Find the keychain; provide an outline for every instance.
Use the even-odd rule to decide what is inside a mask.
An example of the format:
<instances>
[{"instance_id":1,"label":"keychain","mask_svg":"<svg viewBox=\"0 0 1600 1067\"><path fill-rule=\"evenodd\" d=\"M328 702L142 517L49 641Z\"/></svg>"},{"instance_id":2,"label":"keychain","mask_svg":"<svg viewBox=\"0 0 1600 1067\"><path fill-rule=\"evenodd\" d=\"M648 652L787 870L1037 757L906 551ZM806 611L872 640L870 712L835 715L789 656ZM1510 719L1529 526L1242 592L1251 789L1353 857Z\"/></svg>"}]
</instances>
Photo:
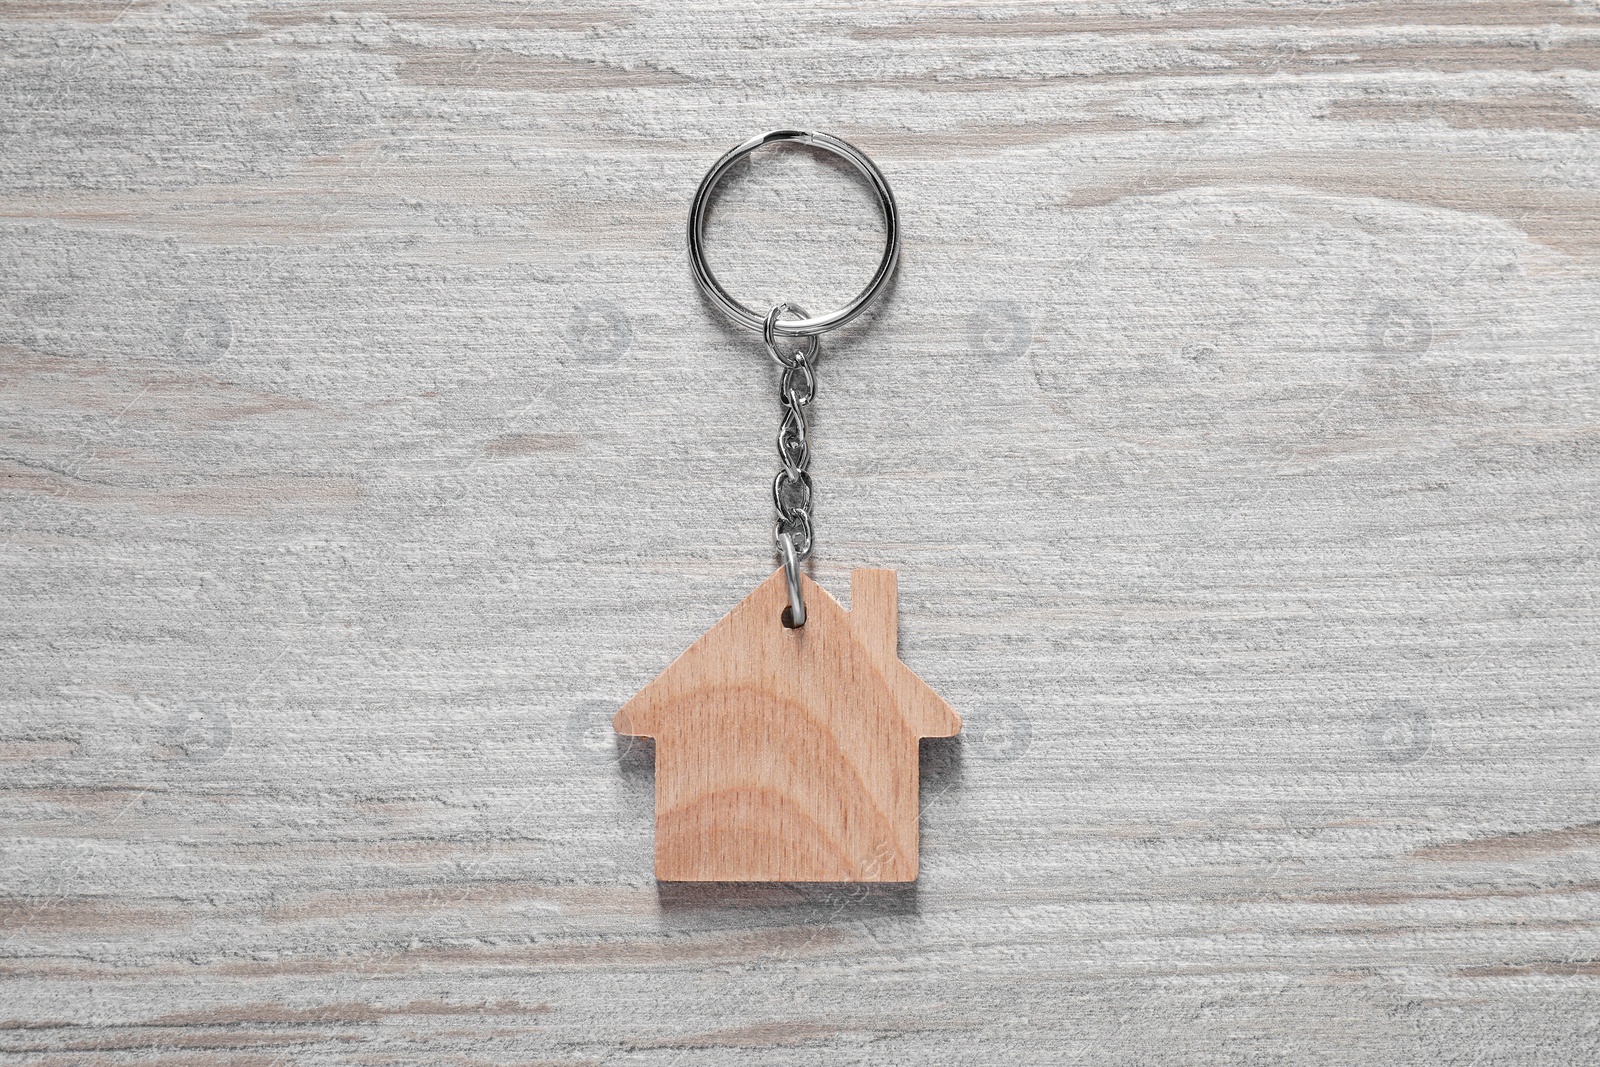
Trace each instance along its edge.
<instances>
[{"instance_id":1,"label":"keychain","mask_svg":"<svg viewBox=\"0 0 1600 1067\"><path fill-rule=\"evenodd\" d=\"M821 335L853 320L878 297L895 270L899 249L899 211L885 177L861 150L827 133L781 130L754 137L721 156L702 180L691 207L688 228L689 259L699 288L735 323L762 334L766 350L778 364L783 417L777 439L781 468L772 484L778 569L617 712L613 723L618 734L656 738L655 870L661 881L906 882L918 874L919 738L954 736L961 728L959 715L898 659L896 572L885 569L852 570L849 612L799 568L814 548L806 414L817 393L816 364ZM886 229L886 249L868 285L844 307L816 318L790 301L760 314L730 296L705 261L703 233L710 196L732 165L760 147L774 141L798 141L843 157L867 178L880 201ZM779 338L803 338L800 350L788 355L778 347Z\"/></svg>"}]
</instances>

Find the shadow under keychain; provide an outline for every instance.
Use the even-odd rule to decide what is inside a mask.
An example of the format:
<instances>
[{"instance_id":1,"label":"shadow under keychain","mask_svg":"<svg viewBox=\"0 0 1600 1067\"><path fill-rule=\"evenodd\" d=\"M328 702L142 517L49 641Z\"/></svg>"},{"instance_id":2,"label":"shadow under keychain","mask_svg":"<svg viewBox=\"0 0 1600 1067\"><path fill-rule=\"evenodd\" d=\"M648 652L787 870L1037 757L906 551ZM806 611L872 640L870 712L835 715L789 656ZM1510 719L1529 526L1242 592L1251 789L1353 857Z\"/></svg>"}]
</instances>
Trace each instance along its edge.
<instances>
[{"instance_id":1,"label":"shadow under keychain","mask_svg":"<svg viewBox=\"0 0 1600 1067\"><path fill-rule=\"evenodd\" d=\"M726 153L708 171L695 195L688 222L689 256L695 279L708 298L737 324L761 334L767 351L778 364L783 417L776 443L782 467L773 482L779 568L615 714L617 733L656 738L655 871L661 881L908 882L918 874L919 738L954 736L962 725L955 711L898 659L897 574L891 569L853 569L848 612L799 568L814 548L806 412L816 395L816 362L822 334L850 322L878 297L895 270L899 249L899 211L885 177L861 150L827 133L781 130L756 136ZM733 165L765 144L793 140L841 156L866 178L879 198L886 230L886 247L871 281L847 305L815 318L790 301L759 314L730 295L706 264L703 235L711 194ZM786 355L778 338L804 339L798 351Z\"/></svg>"}]
</instances>

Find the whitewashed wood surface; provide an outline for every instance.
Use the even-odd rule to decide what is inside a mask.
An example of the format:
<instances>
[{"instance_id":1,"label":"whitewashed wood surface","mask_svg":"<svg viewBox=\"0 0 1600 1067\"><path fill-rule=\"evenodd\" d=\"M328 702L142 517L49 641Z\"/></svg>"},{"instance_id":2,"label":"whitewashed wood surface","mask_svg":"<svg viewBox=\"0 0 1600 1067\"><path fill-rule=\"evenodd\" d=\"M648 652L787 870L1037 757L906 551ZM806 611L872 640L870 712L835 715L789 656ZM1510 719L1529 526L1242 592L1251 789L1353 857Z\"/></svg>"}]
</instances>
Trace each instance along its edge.
<instances>
[{"instance_id":1,"label":"whitewashed wood surface","mask_svg":"<svg viewBox=\"0 0 1600 1067\"><path fill-rule=\"evenodd\" d=\"M0 1062L38 1064L1585 1064L1600 1055L1600 617L1600 9L1593 3L708 4L38 2L0 8L0 649ZM720 322L687 275L682 222L696 181L722 150L772 126L827 129L859 144L886 170L904 210L904 265L885 305L825 340L814 432L819 581L843 598L852 565L900 571L902 657L965 715L964 737L924 748L922 881L913 888L657 886L651 878L652 753L614 745L608 715L769 572L776 376L753 338ZM803 150L774 151L731 181L713 226L714 261L743 296L829 306L871 268L879 232L865 188Z\"/></svg>"}]
</instances>

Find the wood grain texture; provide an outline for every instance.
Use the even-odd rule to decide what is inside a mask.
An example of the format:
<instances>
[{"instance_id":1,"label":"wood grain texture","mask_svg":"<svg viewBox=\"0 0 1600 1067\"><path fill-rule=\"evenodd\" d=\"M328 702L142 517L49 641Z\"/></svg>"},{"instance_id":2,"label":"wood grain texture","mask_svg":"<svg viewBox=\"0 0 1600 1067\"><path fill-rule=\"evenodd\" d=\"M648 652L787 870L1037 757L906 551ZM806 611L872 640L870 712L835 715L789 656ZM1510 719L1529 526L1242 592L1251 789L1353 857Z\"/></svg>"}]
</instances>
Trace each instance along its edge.
<instances>
[{"instance_id":1,"label":"wood grain texture","mask_svg":"<svg viewBox=\"0 0 1600 1067\"><path fill-rule=\"evenodd\" d=\"M804 626L790 629L782 620L790 598L781 566L618 712L613 723L619 734L656 740L655 876L662 881L797 882L912 882L918 874L919 746L922 737L953 737L960 730L960 716L897 658L897 574L885 568L853 570L849 612L803 573L799 579L807 611Z\"/></svg>"},{"instance_id":2,"label":"wood grain texture","mask_svg":"<svg viewBox=\"0 0 1600 1067\"><path fill-rule=\"evenodd\" d=\"M579 5L463 0L177 4L40 0L0 10L0 1059L25 1064L687 1064L1577 1064L1597 1059L1600 893L1596 646L1600 633L1600 11L1556 0L859 5L816 2ZM820 587L842 592L854 566L900 572L901 659L964 715L959 739L924 742L916 886L661 886L650 876L653 746L614 739L613 713L769 572L776 378L769 359L696 296L683 253L684 211L706 166L755 130L824 128L864 147L894 183L905 233L899 278L882 306L824 341L812 427ZM740 298L831 306L869 273L879 245L871 193L802 150L731 175L711 233L713 266Z\"/></svg>"}]
</instances>

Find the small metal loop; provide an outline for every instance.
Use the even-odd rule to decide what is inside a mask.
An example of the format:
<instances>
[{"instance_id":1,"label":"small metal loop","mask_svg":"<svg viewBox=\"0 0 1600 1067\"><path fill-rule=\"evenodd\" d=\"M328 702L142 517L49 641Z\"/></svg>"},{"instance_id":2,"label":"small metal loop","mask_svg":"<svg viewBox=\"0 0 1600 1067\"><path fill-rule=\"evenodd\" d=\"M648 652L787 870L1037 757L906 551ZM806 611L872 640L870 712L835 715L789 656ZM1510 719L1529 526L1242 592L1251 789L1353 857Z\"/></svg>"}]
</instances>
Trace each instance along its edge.
<instances>
[{"instance_id":1,"label":"small metal loop","mask_svg":"<svg viewBox=\"0 0 1600 1067\"><path fill-rule=\"evenodd\" d=\"M784 402L791 407L804 407L814 399L816 394L816 377L809 358L802 353L794 366L785 366L780 381L780 394ZM804 378L805 392L801 393L795 386L795 376L798 371Z\"/></svg>"},{"instance_id":2,"label":"small metal loop","mask_svg":"<svg viewBox=\"0 0 1600 1067\"><path fill-rule=\"evenodd\" d=\"M806 444L808 430L803 411L793 407L786 407L783 419L780 425L779 440L792 439L797 445Z\"/></svg>"},{"instance_id":3,"label":"small metal loop","mask_svg":"<svg viewBox=\"0 0 1600 1067\"><path fill-rule=\"evenodd\" d=\"M809 457L802 454L798 459L783 457L784 467L782 473L786 484L794 484L800 476L806 473L806 464Z\"/></svg>"},{"instance_id":4,"label":"small metal loop","mask_svg":"<svg viewBox=\"0 0 1600 1067\"><path fill-rule=\"evenodd\" d=\"M798 442L798 446L793 453L786 453L785 448L785 440L780 436L778 441L780 461L784 464L784 472L786 476L786 481L791 483L798 479L800 475L806 472L809 461L809 452L803 441Z\"/></svg>"},{"instance_id":5,"label":"small metal loop","mask_svg":"<svg viewBox=\"0 0 1600 1067\"><path fill-rule=\"evenodd\" d=\"M688 219L688 249L692 272L700 289L733 321L750 330L762 329L762 315L733 298L715 277L705 259L704 229L712 192L732 166L739 160L764 145L777 141L797 141L842 157L867 179L877 196L884 216L885 248L877 268L866 286L842 308L815 318L808 317L779 326L776 332L783 336L815 336L846 324L864 311L881 293L896 267L900 245L898 208L885 176L860 149L832 135L816 131L774 130L752 138L730 150L714 163L701 182L694 197Z\"/></svg>"},{"instance_id":6,"label":"small metal loop","mask_svg":"<svg viewBox=\"0 0 1600 1067\"><path fill-rule=\"evenodd\" d=\"M799 628L805 625L806 613L800 581L799 562L792 535L784 532L778 534L777 539L783 563L790 605L787 623L791 628Z\"/></svg>"},{"instance_id":7,"label":"small metal loop","mask_svg":"<svg viewBox=\"0 0 1600 1067\"><path fill-rule=\"evenodd\" d=\"M776 347L778 317L785 313L792 313L804 319L808 313L796 304L785 302L776 305L767 313L762 326L763 341L771 358L787 371L793 370L806 365L818 355L821 340L815 335L807 337L804 347L798 352L787 356Z\"/></svg>"},{"instance_id":8,"label":"small metal loop","mask_svg":"<svg viewBox=\"0 0 1600 1067\"><path fill-rule=\"evenodd\" d=\"M787 411L776 440L778 456L788 472L790 481L794 480L799 473L807 469L809 462L809 448L806 425L803 417L798 410L792 408Z\"/></svg>"},{"instance_id":9,"label":"small metal loop","mask_svg":"<svg viewBox=\"0 0 1600 1067\"><path fill-rule=\"evenodd\" d=\"M788 515L781 518L774 528L774 541L786 534L794 535L799 534L804 537L796 543L797 556L801 560L808 558L813 548L813 533L812 520L808 509L803 508L794 510Z\"/></svg>"},{"instance_id":10,"label":"small metal loop","mask_svg":"<svg viewBox=\"0 0 1600 1067\"><path fill-rule=\"evenodd\" d=\"M773 499L776 510L781 517L788 518L798 513L807 512L811 504L813 488L809 473L801 469L798 478L789 477L789 471L786 467L775 475L773 483ZM786 502L783 495L785 490L796 485L802 486L803 492L799 500L791 503Z\"/></svg>"}]
</instances>

